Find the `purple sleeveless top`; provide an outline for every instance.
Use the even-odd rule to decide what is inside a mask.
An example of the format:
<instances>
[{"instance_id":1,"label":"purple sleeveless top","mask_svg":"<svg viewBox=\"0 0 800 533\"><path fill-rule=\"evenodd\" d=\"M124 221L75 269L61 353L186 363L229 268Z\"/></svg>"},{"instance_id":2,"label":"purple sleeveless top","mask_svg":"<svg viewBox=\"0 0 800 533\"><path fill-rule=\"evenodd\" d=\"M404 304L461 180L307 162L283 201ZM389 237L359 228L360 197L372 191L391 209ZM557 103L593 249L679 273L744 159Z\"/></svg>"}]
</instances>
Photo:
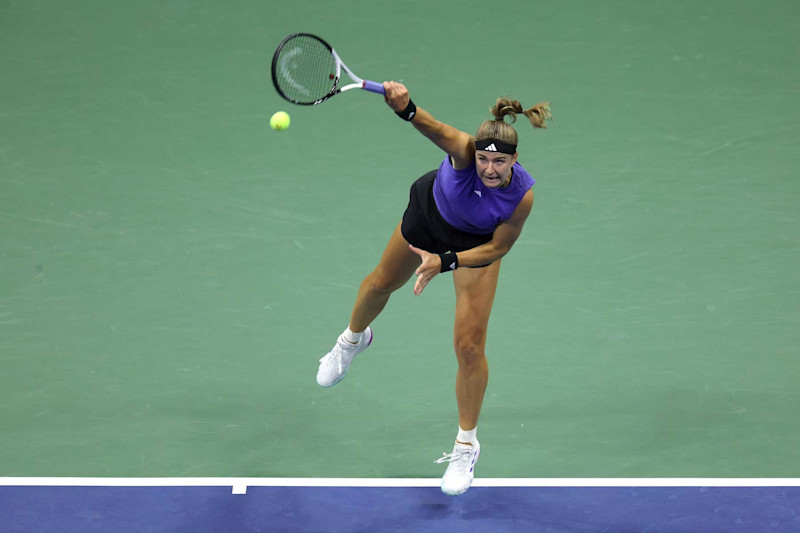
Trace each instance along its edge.
<instances>
[{"instance_id":1,"label":"purple sleeveless top","mask_svg":"<svg viewBox=\"0 0 800 533\"><path fill-rule=\"evenodd\" d=\"M524 196L536 181L528 174L518 162L514 164L511 183L505 188L492 189L485 186L479 177L474 163L465 169L455 171L448 155L440 166L433 187L433 194L436 206L444 219L455 228L468 233L484 235L492 233L500 223L508 219Z\"/></svg>"}]
</instances>

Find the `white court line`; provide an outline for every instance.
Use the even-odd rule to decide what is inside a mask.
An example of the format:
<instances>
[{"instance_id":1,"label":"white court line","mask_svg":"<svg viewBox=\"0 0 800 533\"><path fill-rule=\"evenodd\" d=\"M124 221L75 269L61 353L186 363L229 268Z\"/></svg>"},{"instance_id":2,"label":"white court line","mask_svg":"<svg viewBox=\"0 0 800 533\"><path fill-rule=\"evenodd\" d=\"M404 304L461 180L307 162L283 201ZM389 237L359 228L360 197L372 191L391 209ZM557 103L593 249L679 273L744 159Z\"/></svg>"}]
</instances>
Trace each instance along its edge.
<instances>
[{"instance_id":1,"label":"white court line","mask_svg":"<svg viewBox=\"0 0 800 533\"><path fill-rule=\"evenodd\" d=\"M430 487L439 487L441 478L226 478L222 477L200 478L157 478L41 477L0 477L0 486L59 486L82 487L232 487L232 494L246 494L248 487L379 487L383 488ZM475 478L472 487L738 487L800 487L800 478Z\"/></svg>"}]
</instances>

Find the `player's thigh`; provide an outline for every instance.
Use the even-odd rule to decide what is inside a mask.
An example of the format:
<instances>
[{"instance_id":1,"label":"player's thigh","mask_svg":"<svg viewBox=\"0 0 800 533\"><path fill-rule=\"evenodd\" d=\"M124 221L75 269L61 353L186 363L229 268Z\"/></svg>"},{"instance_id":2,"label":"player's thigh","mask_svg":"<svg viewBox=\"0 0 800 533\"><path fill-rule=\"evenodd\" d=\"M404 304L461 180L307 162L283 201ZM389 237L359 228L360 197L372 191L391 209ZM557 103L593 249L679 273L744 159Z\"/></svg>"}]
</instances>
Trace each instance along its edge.
<instances>
[{"instance_id":1,"label":"player's thigh","mask_svg":"<svg viewBox=\"0 0 800 533\"><path fill-rule=\"evenodd\" d=\"M372 274L372 282L374 287L379 290L394 290L404 285L413 274L421 263L420 257L409 249L409 244L403 236L400 229L400 224L398 224L391 236L379 263Z\"/></svg>"},{"instance_id":2,"label":"player's thigh","mask_svg":"<svg viewBox=\"0 0 800 533\"><path fill-rule=\"evenodd\" d=\"M453 271L454 283L456 295L456 306L454 330L454 339L457 349L461 348L482 351L485 344L489 318L492 308L495 295L500 268L500 260L482 268L460 268Z\"/></svg>"},{"instance_id":3,"label":"player's thigh","mask_svg":"<svg viewBox=\"0 0 800 533\"><path fill-rule=\"evenodd\" d=\"M489 326L489 317L497 288L497 279L500 273L500 261L496 261L490 265L482 268L460 268L453 271L453 281L456 292L456 314L454 332L454 336L457 343L467 343L473 346L478 346L482 350L486 342L486 331Z\"/></svg>"}]
</instances>

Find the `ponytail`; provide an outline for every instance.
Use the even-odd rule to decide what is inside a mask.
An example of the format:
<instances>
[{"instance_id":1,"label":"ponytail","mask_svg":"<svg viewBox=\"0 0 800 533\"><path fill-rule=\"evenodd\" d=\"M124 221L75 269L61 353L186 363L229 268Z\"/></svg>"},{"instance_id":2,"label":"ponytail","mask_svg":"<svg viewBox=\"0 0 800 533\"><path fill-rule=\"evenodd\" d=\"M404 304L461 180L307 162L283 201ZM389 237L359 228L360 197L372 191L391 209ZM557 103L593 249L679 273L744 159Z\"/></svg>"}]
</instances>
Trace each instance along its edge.
<instances>
[{"instance_id":1,"label":"ponytail","mask_svg":"<svg viewBox=\"0 0 800 533\"><path fill-rule=\"evenodd\" d=\"M495 120L487 120L481 124L475 136L476 140L494 139L512 145L517 145L518 139L517 133L512 125L516 120L518 114L523 114L529 119L534 128L547 128L547 120L552 120L549 103L545 102L539 103L529 109L524 110L519 102L506 97L497 98L496 104L489 108ZM510 116L509 122L504 121L506 116Z\"/></svg>"},{"instance_id":2,"label":"ponytail","mask_svg":"<svg viewBox=\"0 0 800 533\"><path fill-rule=\"evenodd\" d=\"M524 111L519 101L504 97L500 97L494 106L490 107L490 111L497 121L504 121L505 116L510 115L512 125L516 120L517 114L523 114L529 119L534 128L547 128L546 122L552 119L549 102L542 102Z\"/></svg>"}]
</instances>

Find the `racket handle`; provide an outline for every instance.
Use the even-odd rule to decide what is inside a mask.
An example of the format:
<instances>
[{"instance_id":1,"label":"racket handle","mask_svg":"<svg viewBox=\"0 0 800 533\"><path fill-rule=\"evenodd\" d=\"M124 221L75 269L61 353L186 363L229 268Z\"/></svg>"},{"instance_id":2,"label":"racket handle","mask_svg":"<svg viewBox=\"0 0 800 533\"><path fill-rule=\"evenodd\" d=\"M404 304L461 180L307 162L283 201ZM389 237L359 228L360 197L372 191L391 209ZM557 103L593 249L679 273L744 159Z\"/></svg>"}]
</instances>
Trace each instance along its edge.
<instances>
[{"instance_id":1,"label":"racket handle","mask_svg":"<svg viewBox=\"0 0 800 533\"><path fill-rule=\"evenodd\" d=\"M379 94L385 95L385 90L382 83L378 83L373 81L368 80L364 80L362 84L362 89Z\"/></svg>"}]
</instances>

